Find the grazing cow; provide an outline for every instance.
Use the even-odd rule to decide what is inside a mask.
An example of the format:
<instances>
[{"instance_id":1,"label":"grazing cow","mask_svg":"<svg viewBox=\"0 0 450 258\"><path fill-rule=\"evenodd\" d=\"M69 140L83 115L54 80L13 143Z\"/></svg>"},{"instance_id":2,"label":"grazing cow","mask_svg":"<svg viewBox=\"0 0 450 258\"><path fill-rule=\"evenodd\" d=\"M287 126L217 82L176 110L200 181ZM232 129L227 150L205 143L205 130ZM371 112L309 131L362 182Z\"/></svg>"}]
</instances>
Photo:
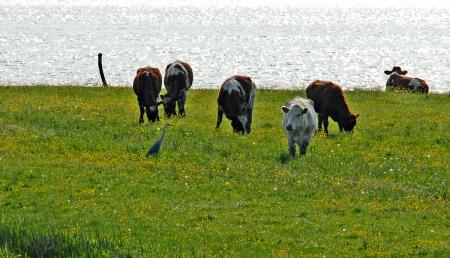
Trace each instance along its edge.
<instances>
[{"instance_id":1,"label":"grazing cow","mask_svg":"<svg viewBox=\"0 0 450 258\"><path fill-rule=\"evenodd\" d=\"M352 132L356 124L356 119L360 114L355 115L351 113L346 101L346 98L340 86L337 85L332 82L328 81L316 80L309 85L306 90L306 94L309 99L313 100L315 110L318 114L319 120L319 130L321 130L323 121L325 132L328 135L328 116L330 116L334 121L338 123L340 131L347 131Z\"/></svg>"},{"instance_id":2,"label":"grazing cow","mask_svg":"<svg viewBox=\"0 0 450 258\"><path fill-rule=\"evenodd\" d=\"M157 98L161 90L162 82L162 77L159 69L148 66L147 67L139 68L133 82L133 89L137 97L140 109L140 113L139 122L142 123L144 122L143 116L144 112L146 112L148 120L152 122L159 121L158 106Z\"/></svg>"},{"instance_id":3,"label":"grazing cow","mask_svg":"<svg viewBox=\"0 0 450 258\"><path fill-rule=\"evenodd\" d=\"M313 108L314 104L313 100L296 97L285 104L281 109L283 113L283 120L282 124L286 134L288 138L288 145L289 151L292 156L295 156L296 150L296 144L299 145L300 151L300 155L305 155L308 146L318 126L317 115Z\"/></svg>"},{"instance_id":4,"label":"grazing cow","mask_svg":"<svg viewBox=\"0 0 450 258\"><path fill-rule=\"evenodd\" d=\"M164 79L164 85L167 91L166 95L161 95L162 101L158 104L163 104L166 116L176 115L175 104L179 105L178 106L178 112L180 116L185 116L185 111L184 107L186 100L188 92L193 82L193 74L192 69L190 65L184 62L178 60L174 62L167 65L166 67Z\"/></svg>"},{"instance_id":5,"label":"grazing cow","mask_svg":"<svg viewBox=\"0 0 450 258\"><path fill-rule=\"evenodd\" d=\"M223 113L229 119L231 120L231 124L234 132L250 133L251 131L252 115L256 92L256 86L249 76L233 76L225 80L220 89L218 99L218 114L216 128L219 128L222 121Z\"/></svg>"},{"instance_id":6,"label":"grazing cow","mask_svg":"<svg viewBox=\"0 0 450 258\"><path fill-rule=\"evenodd\" d=\"M418 91L424 93L428 93L429 87L424 79L417 78L413 78L406 76L407 71L402 71L401 67L397 66L394 66L391 71L387 70L383 71L386 75L390 75L386 83L386 91L392 88L403 89L411 90L413 93Z\"/></svg>"}]
</instances>

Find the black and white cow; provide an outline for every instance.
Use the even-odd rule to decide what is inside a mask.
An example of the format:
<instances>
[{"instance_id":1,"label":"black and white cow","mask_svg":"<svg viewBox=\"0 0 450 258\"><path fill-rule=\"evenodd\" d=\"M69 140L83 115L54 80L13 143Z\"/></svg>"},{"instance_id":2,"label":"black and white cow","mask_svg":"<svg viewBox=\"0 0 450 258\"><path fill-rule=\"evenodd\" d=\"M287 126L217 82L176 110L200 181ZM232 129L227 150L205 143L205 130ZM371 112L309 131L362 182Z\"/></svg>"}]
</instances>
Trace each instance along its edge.
<instances>
[{"instance_id":1,"label":"black and white cow","mask_svg":"<svg viewBox=\"0 0 450 258\"><path fill-rule=\"evenodd\" d=\"M216 128L220 127L224 113L227 118L231 120L231 124L234 132L251 133L252 114L255 100L256 90L256 86L249 76L233 76L224 81L220 89L218 99L218 114Z\"/></svg>"},{"instance_id":2,"label":"black and white cow","mask_svg":"<svg viewBox=\"0 0 450 258\"><path fill-rule=\"evenodd\" d=\"M174 62L167 65L166 67L164 79L164 85L167 91L166 95L161 95L162 101L158 104L163 104L166 116L176 115L176 103L178 106L178 114L181 116L185 116L185 108L184 108L189 89L192 85L193 81L193 74L192 69L190 65L184 62L178 60Z\"/></svg>"},{"instance_id":3,"label":"black and white cow","mask_svg":"<svg viewBox=\"0 0 450 258\"><path fill-rule=\"evenodd\" d=\"M394 66L391 71L387 70L383 71L386 75L390 75L386 83L386 90L393 88L397 88L411 90L413 93L418 91L424 93L428 93L429 87L425 80L418 78L414 78L406 76L407 71L402 71L401 67L397 66Z\"/></svg>"}]
</instances>

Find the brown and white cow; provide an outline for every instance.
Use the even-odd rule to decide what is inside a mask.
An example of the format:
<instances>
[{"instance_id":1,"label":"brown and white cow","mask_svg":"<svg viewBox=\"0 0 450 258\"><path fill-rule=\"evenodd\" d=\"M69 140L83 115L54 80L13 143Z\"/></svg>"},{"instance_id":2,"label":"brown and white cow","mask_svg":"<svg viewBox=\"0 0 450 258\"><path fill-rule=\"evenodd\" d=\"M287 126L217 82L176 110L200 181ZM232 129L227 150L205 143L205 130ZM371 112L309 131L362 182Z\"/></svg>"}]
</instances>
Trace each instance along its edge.
<instances>
[{"instance_id":1,"label":"brown and white cow","mask_svg":"<svg viewBox=\"0 0 450 258\"><path fill-rule=\"evenodd\" d=\"M178 60L174 62L167 65L166 67L164 79L164 85L167 91L166 95L161 95L162 101L158 104L163 104L166 116L176 115L175 105L178 104L178 114L181 116L185 116L185 110L184 108L188 92L193 82L193 74L192 69L190 65L184 62Z\"/></svg>"},{"instance_id":2,"label":"brown and white cow","mask_svg":"<svg viewBox=\"0 0 450 258\"><path fill-rule=\"evenodd\" d=\"M428 93L429 87L425 80L418 78L414 78L406 76L407 71L402 71L401 67L397 66L394 66L391 71L387 70L383 71L386 75L390 75L386 83L386 90L393 88L405 89L410 90L413 92L417 92L418 91L424 93Z\"/></svg>"},{"instance_id":3,"label":"brown and white cow","mask_svg":"<svg viewBox=\"0 0 450 258\"><path fill-rule=\"evenodd\" d=\"M307 87L306 92L307 97L314 102L314 110L318 113L319 123L319 130L321 130L323 121L325 133L328 134L328 117L330 116L334 121L338 123L340 131L347 131L352 132L356 124L356 118L360 115L351 113L347 103L345 95L340 86L337 85L332 82L328 81L316 80Z\"/></svg>"},{"instance_id":4,"label":"brown and white cow","mask_svg":"<svg viewBox=\"0 0 450 258\"><path fill-rule=\"evenodd\" d=\"M218 114L216 128L220 127L224 113L227 118L231 120L231 124L234 132L250 133L251 131L252 116L256 92L256 86L250 77L236 75L225 80L220 89L218 99Z\"/></svg>"},{"instance_id":5,"label":"brown and white cow","mask_svg":"<svg viewBox=\"0 0 450 258\"><path fill-rule=\"evenodd\" d=\"M133 84L133 90L137 96L140 112L139 122L142 123L144 122L143 116L144 112L146 112L148 120L152 122L159 121L158 106L157 99L161 90L162 82L162 77L160 72L158 68L148 67L139 68L134 79Z\"/></svg>"}]
</instances>

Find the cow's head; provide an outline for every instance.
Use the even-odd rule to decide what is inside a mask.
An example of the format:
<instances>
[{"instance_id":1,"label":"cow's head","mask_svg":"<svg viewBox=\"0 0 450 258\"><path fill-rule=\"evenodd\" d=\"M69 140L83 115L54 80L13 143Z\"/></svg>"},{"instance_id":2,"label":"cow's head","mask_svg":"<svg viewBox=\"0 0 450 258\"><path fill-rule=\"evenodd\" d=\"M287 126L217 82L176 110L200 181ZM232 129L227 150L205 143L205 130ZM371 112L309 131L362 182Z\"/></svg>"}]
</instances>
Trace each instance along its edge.
<instances>
[{"instance_id":1,"label":"cow's head","mask_svg":"<svg viewBox=\"0 0 450 258\"><path fill-rule=\"evenodd\" d=\"M357 118L358 116L359 118L359 114L357 114L355 115L350 113L341 117L339 117L339 124L343 129L344 131L348 132L352 132L354 127L356 126Z\"/></svg>"},{"instance_id":2,"label":"cow's head","mask_svg":"<svg viewBox=\"0 0 450 258\"><path fill-rule=\"evenodd\" d=\"M169 96L167 93L166 95L162 95L160 96L162 100L159 103L158 101L158 105L161 104L163 105L165 113L165 116L169 117L172 115L176 115L176 103L177 99L175 97Z\"/></svg>"},{"instance_id":3,"label":"cow's head","mask_svg":"<svg viewBox=\"0 0 450 258\"><path fill-rule=\"evenodd\" d=\"M149 121L154 122L159 121L159 114L158 107L155 103L155 105L146 106L146 114Z\"/></svg>"},{"instance_id":4,"label":"cow's head","mask_svg":"<svg viewBox=\"0 0 450 258\"><path fill-rule=\"evenodd\" d=\"M233 132L240 133L245 133L245 126L246 122L244 121L240 121L243 120L238 118L240 117L235 117L231 118L231 123L233 130Z\"/></svg>"},{"instance_id":5,"label":"cow's head","mask_svg":"<svg viewBox=\"0 0 450 258\"><path fill-rule=\"evenodd\" d=\"M283 106L281 107L281 111L287 114L287 121L285 124L285 130L290 131L296 130L300 128L305 122L305 115L308 111L308 108L304 108L298 105L295 105L291 107Z\"/></svg>"},{"instance_id":6,"label":"cow's head","mask_svg":"<svg viewBox=\"0 0 450 258\"><path fill-rule=\"evenodd\" d=\"M383 72L387 75L390 75L394 73L398 74L399 75L405 75L409 72L405 70L404 72L401 68L402 67L396 66L394 66L391 71L387 70L386 70Z\"/></svg>"},{"instance_id":7,"label":"cow's head","mask_svg":"<svg viewBox=\"0 0 450 258\"><path fill-rule=\"evenodd\" d=\"M145 108L146 113L148 120L152 122L159 121L158 104L157 106L156 98L157 98L151 88L153 78L151 74L148 72L144 72L140 78L139 79L139 84L141 88L140 91L141 91L140 95L143 100L143 104Z\"/></svg>"}]
</instances>

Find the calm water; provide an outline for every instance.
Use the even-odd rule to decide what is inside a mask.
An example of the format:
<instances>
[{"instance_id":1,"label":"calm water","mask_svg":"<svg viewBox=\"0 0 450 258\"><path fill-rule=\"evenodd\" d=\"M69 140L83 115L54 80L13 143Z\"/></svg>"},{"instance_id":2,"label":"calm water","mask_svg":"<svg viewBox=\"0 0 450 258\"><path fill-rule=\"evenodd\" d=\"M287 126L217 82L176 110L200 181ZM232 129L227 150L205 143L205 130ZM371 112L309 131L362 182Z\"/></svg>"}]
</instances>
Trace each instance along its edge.
<instances>
[{"instance_id":1,"label":"calm water","mask_svg":"<svg viewBox=\"0 0 450 258\"><path fill-rule=\"evenodd\" d=\"M450 9L432 1L430 6L414 2L402 8L403 1L397 6L382 5L389 1L343 1L342 6L330 5L333 1L280 1L276 5L270 1L233 1L229 5L216 0L212 2L189 0L182 5L172 1L137 1L130 5L126 1L118 0L104 4L94 1L13 1L0 0L0 84L64 84L101 85L97 65L97 54L102 51L105 75L108 83L114 85L130 85L137 67L152 65L163 69L167 63L180 58L191 63L194 70L194 88L218 87L224 79L234 74L247 74L254 78L260 87L277 88L293 88L306 85L315 79L333 80L346 88L383 88L387 78L382 71L398 64L409 71L411 76L426 78L434 92L450 92Z\"/></svg>"}]
</instances>

